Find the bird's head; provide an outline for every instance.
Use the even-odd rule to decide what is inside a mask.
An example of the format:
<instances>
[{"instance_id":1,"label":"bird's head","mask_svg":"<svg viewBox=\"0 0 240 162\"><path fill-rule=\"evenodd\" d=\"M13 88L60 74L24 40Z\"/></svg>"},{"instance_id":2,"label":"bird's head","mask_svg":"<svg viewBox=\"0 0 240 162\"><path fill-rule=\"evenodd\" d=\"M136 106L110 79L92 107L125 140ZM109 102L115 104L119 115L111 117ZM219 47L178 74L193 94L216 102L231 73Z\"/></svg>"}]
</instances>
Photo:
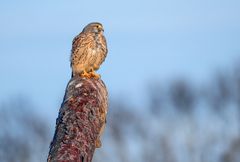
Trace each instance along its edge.
<instances>
[{"instance_id":1,"label":"bird's head","mask_svg":"<svg viewBox=\"0 0 240 162\"><path fill-rule=\"evenodd\" d=\"M84 33L88 32L99 33L104 31L102 24L97 22L92 22L94 23L91 23L84 27L83 31Z\"/></svg>"}]
</instances>

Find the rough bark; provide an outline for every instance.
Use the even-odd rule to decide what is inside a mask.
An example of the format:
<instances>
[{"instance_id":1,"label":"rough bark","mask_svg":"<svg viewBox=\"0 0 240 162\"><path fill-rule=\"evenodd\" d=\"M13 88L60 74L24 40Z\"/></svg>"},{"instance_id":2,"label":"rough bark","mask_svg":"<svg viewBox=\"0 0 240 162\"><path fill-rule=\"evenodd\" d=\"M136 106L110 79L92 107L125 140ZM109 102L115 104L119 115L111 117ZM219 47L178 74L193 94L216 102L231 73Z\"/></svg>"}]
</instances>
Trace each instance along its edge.
<instances>
[{"instance_id":1,"label":"rough bark","mask_svg":"<svg viewBox=\"0 0 240 162\"><path fill-rule=\"evenodd\" d=\"M54 137L51 143L48 158L48 162L67 162L71 161L78 162L91 162L95 149L95 141L96 141L103 123L100 118L101 118L100 114L107 109L108 105L107 91L105 85L101 79L96 79L90 78L90 79L75 77L70 80L66 89L65 95L59 113L58 117L56 121L56 128Z\"/></svg>"}]
</instances>

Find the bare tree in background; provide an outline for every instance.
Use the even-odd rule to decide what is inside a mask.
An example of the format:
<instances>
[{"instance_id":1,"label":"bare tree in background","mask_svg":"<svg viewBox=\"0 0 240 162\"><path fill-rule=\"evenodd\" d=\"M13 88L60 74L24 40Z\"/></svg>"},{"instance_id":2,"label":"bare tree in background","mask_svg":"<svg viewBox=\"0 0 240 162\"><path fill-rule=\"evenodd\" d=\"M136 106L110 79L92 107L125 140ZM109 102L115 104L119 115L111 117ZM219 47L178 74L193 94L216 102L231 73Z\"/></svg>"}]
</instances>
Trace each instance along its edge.
<instances>
[{"instance_id":1,"label":"bare tree in background","mask_svg":"<svg viewBox=\"0 0 240 162\"><path fill-rule=\"evenodd\" d=\"M240 131L238 130L239 126L239 115L237 111L240 102L240 70L237 76L230 73L219 73L213 77L209 84L193 85L188 81L183 79L178 80L168 83L158 82L152 83L149 89L149 106L143 109L130 106L127 104L119 104L119 102L114 102L110 103L110 110L105 141L106 147L102 147L101 154L96 153L95 159L99 162L104 162L104 156L107 161L118 162L122 161L157 162L238 162L240 153L239 140ZM173 113L169 113L170 109L176 111Z\"/></svg>"},{"instance_id":2,"label":"bare tree in background","mask_svg":"<svg viewBox=\"0 0 240 162\"><path fill-rule=\"evenodd\" d=\"M45 161L49 143L49 129L45 120L35 112L34 107L28 100L21 98L16 99L12 99L10 103L2 103L0 106L0 125L1 129L0 136L0 162L40 162Z\"/></svg>"},{"instance_id":3,"label":"bare tree in background","mask_svg":"<svg viewBox=\"0 0 240 162\"><path fill-rule=\"evenodd\" d=\"M173 105L179 110L185 112L190 112L191 110L194 106L195 97L194 90L188 82L184 80L178 80L174 82L173 82L170 88L170 99Z\"/></svg>"}]
</instances>

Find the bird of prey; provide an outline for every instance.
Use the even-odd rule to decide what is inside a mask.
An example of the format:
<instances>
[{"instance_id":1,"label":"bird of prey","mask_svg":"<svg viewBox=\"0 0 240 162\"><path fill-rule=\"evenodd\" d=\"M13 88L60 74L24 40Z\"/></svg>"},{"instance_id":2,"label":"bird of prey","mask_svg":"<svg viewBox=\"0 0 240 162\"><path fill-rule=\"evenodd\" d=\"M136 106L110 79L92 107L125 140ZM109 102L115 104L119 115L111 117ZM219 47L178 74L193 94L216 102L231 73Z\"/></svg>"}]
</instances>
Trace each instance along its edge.
<instances>
[{"instance_id":1,"label":"bird of prey","mask_svg":"<svg viewBox=\"0 0 240 162\"><path fill-rule=\"evenodd\" d=\"M99 74L95 73L95 71L99 69L100 66L106 58L108 50L107 47L106 40L103 34L104 30L102 24L97 22L93 22L84 27L84 28L81 33L74 38L72 44L71 57L72 77L78 75L82 77L89 78L100 78Z\"/></svg>"}]
</instances>

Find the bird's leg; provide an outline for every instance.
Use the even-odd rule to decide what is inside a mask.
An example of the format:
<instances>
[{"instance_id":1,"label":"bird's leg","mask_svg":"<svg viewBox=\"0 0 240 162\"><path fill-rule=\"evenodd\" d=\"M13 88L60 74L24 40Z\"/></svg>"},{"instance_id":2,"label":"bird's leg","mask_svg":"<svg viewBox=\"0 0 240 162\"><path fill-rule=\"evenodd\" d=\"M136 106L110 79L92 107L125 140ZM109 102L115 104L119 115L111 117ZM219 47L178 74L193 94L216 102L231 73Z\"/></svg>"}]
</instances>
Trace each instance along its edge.
<instances>
[{"instance_id":1,"label":"bird's leg","mask_svg":"<svg viewBox=\"0 0 240 162\"><path fill-rule=\"evenodd\" d=\"M89 73L90 77L97 79L99 79L101 76L95 72L93 68L91 68L90 75Z\"/></svg>"},{"instance_id":2,"label":"bird's leg","mask_svg":"<svg viewBox=\"0 0 240 162\"><path fill-rule=\"evenodd\" d=\"M101 137L97 137L96 141L95 142L95 146L96 148L100 148L102 145L100 138Z\"/></svg>"},{"instance_id":3,"label":"bird's leg","mask_svg":"<svg viewBox=\"0 0 240 162\"><path fill-rule=\"evenodd\" d=\"M90 78L91 76L91 74L87 73L86 70L83 70L83 73L80 74L80 76L86 78Z\"/></svg>"}]
</instances>

